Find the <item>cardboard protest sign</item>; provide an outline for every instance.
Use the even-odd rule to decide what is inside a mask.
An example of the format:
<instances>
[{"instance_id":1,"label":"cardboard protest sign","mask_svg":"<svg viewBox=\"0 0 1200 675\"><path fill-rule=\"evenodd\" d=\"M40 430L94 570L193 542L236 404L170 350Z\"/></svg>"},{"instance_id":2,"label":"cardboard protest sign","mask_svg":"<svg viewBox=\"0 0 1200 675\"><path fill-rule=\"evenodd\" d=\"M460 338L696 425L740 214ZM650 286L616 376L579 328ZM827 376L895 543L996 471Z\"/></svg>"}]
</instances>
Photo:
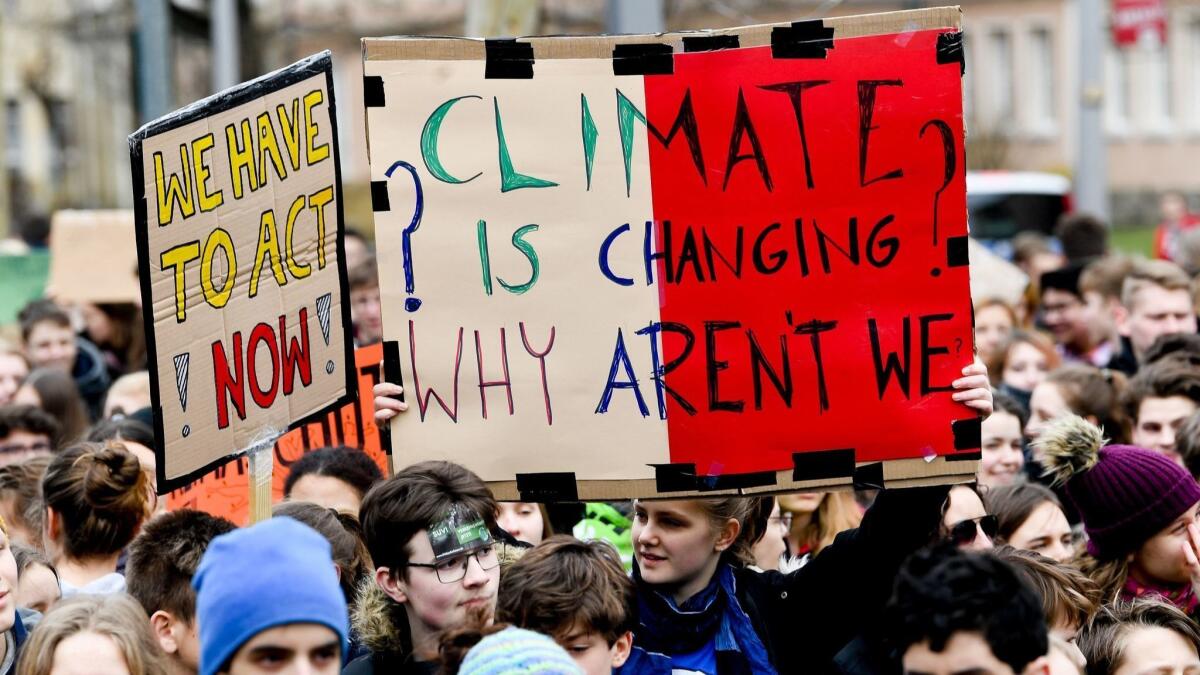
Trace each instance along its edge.
<instances>
[{"instance_id":1,"label":"cardboard protest sign","mask_svg":"<svg viewBox=\"0 0 1200 675\"><path fill-rule=\"evenodd\" d=\"M138 250L157 441L159 490L178 488L225 459L270 442L290 427L351 400L356 386L344 259L342 206L331 58L326 52L216 95L142 127L130 139L134 180Z\"/></svg>"},{"instance_id":2,"label":"cardboard protest sign","mask_svg":"<svg viewBox=\"0 0 1200 675\"><path fill-rule=\"evenodd\" d=\"M315 449L338 445L359 448L374 460L386 477L389 473L389 461L373 418L373 386L381 380L382 348L379 344L355 350L358 399L293 430L276 440L273 450L272 502L282 501L284 487L291 465L303 455ZM212 471L195 481L167 494L168 509L192 508L227 518L240 525L248 522L249 490L246 458L239 458Z\"/></svg>"},{"instance_id":3,"label":"cardboard protest sign","mask_svg":"<svg viewBox=\"0 0 1200 675\"><path fill-rule=\"evenodd\" d=\"M51 220L50 243L50 276L46 291L58 301L98 303L136 303L141 301L133 210L61 210L54 213Z\"/></svg>"},{"instance_id":4,"label":"cardboard protest sign","mask_svg":"<svg viewBox=\"0 0 1200 675\"><path fill-rule=\"evenodd\" d=\"M478 472L502 498L536 501L768 491L807 486L961 481L973 473L979 453L979 419L951 398L951 385L972 358L963 145L961 13L949 8L689 34L502 40L416 38L364 40L364 83L386 340L385 379L402 382L411 409L394 422L396 467L425 458L458 461Z\"/></svg>"}]
</instances>

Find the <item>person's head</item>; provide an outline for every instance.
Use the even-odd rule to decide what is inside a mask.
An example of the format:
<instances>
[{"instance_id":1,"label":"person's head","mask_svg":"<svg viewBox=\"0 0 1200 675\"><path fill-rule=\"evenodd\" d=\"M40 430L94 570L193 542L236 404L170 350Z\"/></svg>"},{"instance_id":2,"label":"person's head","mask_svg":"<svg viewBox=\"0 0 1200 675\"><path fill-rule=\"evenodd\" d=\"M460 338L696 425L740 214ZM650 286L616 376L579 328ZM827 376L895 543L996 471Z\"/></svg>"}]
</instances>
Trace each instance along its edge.
<instances>
[{"instance_id":1,"label":"person's head","mask_svg":"<svg viewBox=\"0 0 1200 675\"><path fill-rule=\"evenodd\" d=\"M7 531L7 526L0 520L0 633L4 633L10 630L15 622L17 604L18 580L19 576L18 567Z\"/></svg>"},{"instance_id":2,"label":"person's head","mask_svg":"<svg viewBox=\"0 0 1200 675\"><path fill-rule=\"evenodd\" d=\"M809 552L815 555L832 543L840 532L857 527L862 520L862 510L857 503L853 491L831 491L827 492L801 492L778 495L780 510L791 517L788 537L798 548L793 554Z\"/></svg>"},{"instance_id":3,"label":"person's head","mask_svg":"<svg viewBox=\"0 0 1200 675\"><path fill-rule=\"evenodd\" d=\"M103 412L105 418L109 418L119 415L126 416L151 405L150 390L151 385L148 371L141 370L123 375L114 381L106 395Z\"/></svg>"},{"instance_id":4,"label":"person's head","mask_svg":"<svg viewBox=\"0 0 1200 675\"><path fill-rule=\"evenodd\" d=\"M1121 308L1117 315L1117 328L1121 335L1129 338L1135 356L1140 361L1153 342L1162 335L1197 332L1196 312L1193 303L1191 280L1179 266L1167 261L1157 260L1142 260L1135 264L1123 283Z\"/></svg>"},{"instance_id":5,"label":"person's head","mask_svg":"<svg viewBox=\"0 0 1200 675\"><path fill-rule=\"evenodd\" d=\"M49 456L55 449L55 439L59 436L61 427L54 417L37 407L25 405L0 406L0 465L18 462L37 456Z\"/></svg>"},{"instance_id":6,"label":"person's head","mask_svg":"<svg viewBox=\"0 0 1200 675\"><path fill-rule=\"evenodd\" d=\"M582 541L562 535L551 537L527 552L507 569L500 583L496 620L551 636L567 651L587 675L606 675L622 665L629 656L636 619L637 598L634 585L625 572L618 553L604 541Z\"/></svg>"},{"instance_id":7,"label":"person's head","mask_svg":"<svg viewBox=\"0 0 1200 675\"><path fill-rule=\"evenodd\" d=\"M440 674L445 675L519 675L537 673L548 675L586 675L578 664L578 658L574 662L565 650L544 634L504 624L486 626L475 625L452 631L441 637L439 648Z\"/></svg>"},{"instance_id":8,"label":"person's head","mask_svg":"<svg viewBox=\"0 0 1200 675\"><path fill-rule=\"evenodd\" d=\"M1025 428L1025 435L1035 441L1049 422L1070 414L1076 414L1101 427L1106 435L1115 442L1122 443L1128 438L1129 421L1120 402L1120 397L1126 386L1126 378L1121 372L1109 369L1101 369L1079 364L1070 364L1055 370L1033 390L1030 402L1030 416Z\"/></svg>"},{"instance_id":9,"label":"person's head","mask_svg":"<svg viewBox=\"0 0 1200 675\"><path fill-rule=\"evenodd\" d=\"M781 560L787 550L787 540L793 515L782 512L778 499L773 497L760 498L760 503L755 517L758 522L758 538L753 544L752 551L756 567L765 571L779 569Z\"/></svg>"},{"instance_id":10,"label":"person's head","mask_svg":"<svg viewBox=\"0 0 1200 675\"><path fill-rule=\"evenodd\" d=\"M139 463L148 476L151 502L157 503L156 480L157 457L153 449L155 442L153 430L145 423L133 417L121 417L103 420L93 425L86 438L87 442L100 443L111 441L119 441L138 458Z\"/></svg>"},{"instance_id":11,"label":"person's head","mask_svg":"<svg viewBox=\"0 0 1200 675\"><path fill-rule=\"evenodd\" d=\"M383 336L382 316L377 265L374 255L369 255L365 261L348 271L348 282L350 289L351 317L355 332L356 343L361 346L379 342Z\"/></svg>"},{"instance_id":12,"label":"person's head","mask_svg":"<svg viewBox=\"0 0 1200 675\"><path fill-rule=\"evenodd\" d=\"M43 538L47 553L58 565L62 559L81 561L116 555L132 541L147 514L148 479L137 458L119 442L111 441L104 444L80 443L69 447L52 458L42 479L42 493L45 510Z\"/></svg>"},{"instance_id":13,"label":"person's head","mask_svg":"<svg viewBox=\"0 0 1200 675\"><path fill-rule=\"evenodd\" d=\"M10 405L14 396L30 370L29 363L24 354L4 341L0 341L0 406Z\"/></svg>"},{"instance_id":14,"label":"person's head","mask_svg":"<svg viewBox=\"0 0 1200 675\"><path fill-rule=\"evenodd\" d=\"M497 520L499 527L516 539L535 546L553 534L553 528L547 512L543 505L531 502L498 502Z\"/></svg>"},{"instance_id":15,"label":"person's head","mask_svg":"<svg viewBox=\"0 0 1200 675\"><path fill-rule=\"evenodd\" d=\"M721 499L665 500L641 500L635 503L635 514L631 533L638 573L643 581L661 589L681 603L707 586L722 559L737 564L753 564L752 543L744 534L755 512L756 503L751 499L733 497Z\"/></svg>"},{"instance_id":16,"label":"person's head","mask_svg":"<svg viewBox=\"0 0 1200 675\"><path fill-rule=\"evenodd\" d=\"M1163 360L1173 360L1177 362L1200 366L1200 334L1189 334L1176 333L1161 336L1155 340L1143 355L1142 367Z\"/></svg>"},{"instance_id":17,"label":"person's head","mask_svg":"<svg viewBox=\"0 0 1200 675\"><path fill-rule=\"evenodd\" d=\"M994 555L1011 566L1035 592L1041 601L1044 614L1050 634L1068 642L1073 642L1081 628L1087 624L1099 607L1097 600L1098 590L1093 582L1076 568L1034 552L1005 545L994 549Z\"/></svg>"},{"instance_id":18,"label":"person's head","mask_svg":"<svg viewBox=\"0 0 1200 675\"><path fill-rule=\"evenodd\" d=\"M1118 335L1115 320L1121 304L1121 295L1124 281L1133 267L1133 258L1120 254L1110 254L1097 259L1087 264L1080 275L1079 288L1084 299L1088 322L1092 325L1096 335L1105 340L1115 339Z\"/></svg>"},{"instance_id":19,"label":"person's head","mask_svg":"<svg viewBox=\"0 0 1200 675\"><path fill-rule=\"evenodd\" d=\"M13 543L11 545L17 568L18 580L16 599L16 606L31 609L44 614L61 599L61 589L57 571L51 562L38 550Z\"/></svg>"},{"instance_id":20,"label":"person's head","mask_svg":"<svg viewBox=\"0 0 1200 675\"><path fill-rule=\"evenodd\" d=\"M1038 672L1048 651L1048 632L1039 599L1012 567L991 555L938 547L916 552L903 566L897 578L893 595L885 611L886 636L901 656L903 671L907 674L949 675L953 673L988 673L1005 675Z\"/></svg>"},{"instance_id":21,"label":"person's head","mask_svg":"<svg viewBox=\"0 0 1200 675\"><path fill-rule=\"evenodd\" d=\"M1017 319L1015 311L1007 302L999 299L988 299L977 303L974 308L974 328L975 345L978 353L985 361L993 356L1002 344L1006 342L1017 324Z\"/></svg>"},{"instance_id":22,"label":"person's head","mask_svg":"<svg viewBox=\"0 0 1200 675\"><path fill-rule=\"evenodd\" d=\"M1059 366L1061 358L1055 350L1052 341L1041 333L1022 330L1018 329L1012 332L1009 338L987 362L989 372L995 385L1004 385L1008 388L1027 393L1032 391L1050 372Z\"/></svg>"},{"instance_id":23,"label":"person's head","mask_svg":"<svg viewBox=\"0 0 1200 675\"><path fill-rule=\"evenodd\" d=\"M167 675L168 667L165 658L150 633L147 617L135 600L124 594L80 595L63 602L45 615L22 649L22 655L17 665L16 675L80 675L87 673L142 675Z\"/></svg>"},{"instance_id":24,"label":"person's head","mask_svg":"<svg viewBox=\"0 0 1200 675\"><path fill-rule=\"evenodd\" d=\"M344 446L336 446L316 450L305 454L291 465L284 486L285 499L308 502L358 515L364 495L384 477L377 464L364 451Z\"/></svg>"},{"instance_id":25,"label":"person's head","mask_svg":"<svg viewBox=\"0 0 1200 675\"><path fill-rule=\"evenodd\" d=\"M983 551L992 549L997 531L997 522L995 516L989 514L976 486L972 484L960 484L952 487L943 506L942 516L937 538L965 550Z\"/></svg>"},{"instance_id":26,"label":"person's head","mask_svg":"<svg viewBox=\"0 0 1200 675\"><path fill-rule=\"evenodd\" d=\"M148 615L153 633L159 646L182 670L194 672L199 668L199 643L196 621L196 596L191 583L204 552L215 537L233 531L237 526L225 519L192 509L182 509L161 515L148 521L129 547L125 573L128 593L137 600Z\"/></svg>"},{"instance_id":27,"label":"person's head","mask_svg":"<svg viewBox=\"0 0 1200 675\"><path fill-rule=\"evenodd\" d=\"M1200 480L1200 410L1190 416L1179 428L1176 434L1176 451L1179 455L1185 467L1194 477Z\"/></svg>"},{"instance_id":28,"label":"person's head","mask_svg":"<svg viewBox=\"0 0 1200 675\"><path fill-rule=\"evenodd\" d=\"M1174 359L1164 359L1144 366L1130 381L1122 396L1122 402L1129 417L1133 420L1131 438L1131 444L1162 453L1182 465L1182 460L1176 449L1176 439L1180 426L1200 407L1200 368Z\"/></svg>"},{"instance_id":29,"label":"person's head","mask_svg":"<svg viewBox=\"0 0 1200 675\"><path fill-rule=\"evenodd\" d=\"M1079 287L1079 279L1082 269L1080 265L1072 265L1043 274L1040 281L1040 320L1054 337L1055 342L1077 352L1085 352L1093 346L1095 337L1087 320L1084 300Z\"/></svg>"},{"instance_id":30,"label":"person's head","mask_svg":"<svg viewBox=\"0 0 1200 675\"><path fill-rule=\"evenodd\" d=\"M339 583L348 605L353 606L357 590L363 581L371 577L374 569L361 534L361 528L356 516L309 502L289 501L274 506L272 513L273 517L290 517L310 527L324 537L330 544L333 558L338 570Z\"/></svg>"},{"instance_id":31,"label":"person's head","mask_svg":"<svg viewBox=\"0 0 1200 675\"><path fill-rule=\"evenodd\" d=\"M1177 191L1167 191L1160 196L1159 203L1160 209L1163 219L1169 223L1178 223L1186 217L1189 211L1186 197L1181 193Z\"/></svg>"},{"instance_id":32,"label":"person's head","mask_svg":"<svg viewBox=\"0 0 1200 675\"><path fill-rule=\"evenodd\" d=\"M199 629L200 655L199 675L298 672L334 675L339 672L350 645L347 607L339 585L329 542L311 528L290 518L280 516L215 537L205 551L192 582L196 592L196 617Z\"/></svg>"},{"instance_id":33,"label":"person's head","mask_svg":"<svg viewBox=\"0 0 1200 675\"><path fill-rule=\"evenodd\" d=\"M1087 661L1088 675L1137 675L1145 673L1190 673L1200 671L1200 630L1188 616L1173 606L1159 600L1137 599L1132 601L1120 601L1104 606L1079 636L1078 643Z\"/></svg>"},{"instance_id":34,"label":"person's head","mask_svg":"<svg viewBox=\"0 0 1200 675\"><path fill-rule=\"evenodd\" d=\"M35 406L52 415L60 424L60 434L55 446L60 447L80 439L86 431L89 424L88 412L74 379L68 374L52 368L40 368L31 372L15 396L17 403Z\"/></svg>"},{"instance_id":35,"label":"person's head","mask_svg":"<svg viewBox=\"0 0 1200 675\"><path fill-rule=\"evenodd\" d=\"M1100 428L1074 415L1057 421L1045 430L1037 442L1044 454L1047 471L1056 485L1060 485L1079 511L1088 534L1087 555L1106 566L1092 575L1107 596L1126 582L1126 572L1145 584L1172 587L1189 584L1190 576L1185 547L1189 539L1188 527L1195 522L1200 498L1200 487L1186 470L1159 453L1127 445L1106 445Z\"/></svg>"},{"instance_id":36,"label":"person's head","mask_svg":"<svg viewBox=\"0 0 1200 675\"><path fill-rule=\"evenodd\" d=\"M1023 442L1023 431L1026 420L1026 413L1014 399L996 391L993 395L994 410L992 414L982 422L981 449L982 456L977 480L981 486L992 488L1010 484L1021 475L1024 465Z\"/></svg>"},{"instance_id":37,"label":"person's head","mask_svg":"<svg viewBox=\"0 0 1200 675\"><path fill-rule=\"evenodd\" d=\"M72 328L70 317L64 310L49 300L35 300L26 305L18 315L25 352L31 366L36 368L47 367L56 369L69 374L74 366L77 350L75 334Z\"/></svg>"},{"instance_id":38,"label":"person's head","mask_svg":"<svg viewBox=\"0 0 1200 675\"><path fill-rule=\"evenodd\" d=\"M359 267L373 255L369 244L366 238L362 233L355 229L347 226L344 230L344 239L346 266L348 270L353 270Z\"/></svg>"},{"instance_id":39,"label":"person's head","mask_svg":"<svg viewBox=\"0 0 1200 675\"><path fill-rule=\"evenodd\" d=\"M1061 244L1063 253L1069 263L1086 263L1108 254L1109 226L1094 215L1083 213L1068 213L1060 217L1055 229L1055 235Z\"/></svg>"},{"instance_id":40,"label":"person's head","mask_svg":"<svg viewBox=\"0 0 1200 675\"><path fill-rule=\"evenodd\" d=\"M1013 239L1013 262L1036 283L1044 273L1062 267L1065 261L1063 256L1054 248L1053 243L1044 233L1033 231L1026 231L1017 234Z\"/></svg>"},{"instance_id":41,"label":"person's head","mask_svg":"<svg viewBox=\"0 0 1200 675\"><path fill-rule=\"evenodd\" d=\"M1060 562L1065 562L1073 557L1073 539L1070 525L1059 500L1052 491L1040 484L1027 482L1018 482L1010 485L990 490L986 493L987 508L997 519L997 541L1019 549L1032 551Z\"/></svg>"},{"instance_id":42,"label":"person's head","mask_svg":"<svg viewBox=\"0 0 1200 675\"><path fill-rule=\"evenodd\" d=\"M42 546L42 516L41 483L50 459L49 455L30 458L16 463L0 466L0 515L6 525L10 539L15 543L40 550Z\"/></svg>"},{"instance_id":43,"label":"person's head","mask_svg":"<svg viewBox=\"0 0 1200 675\"><path fill-rule=\"evenodd\" d=\"M79 309L83 320L85 333L91 342L112 352L122 369L129 367L142 367L145 355L145 341L141 307L133 303L81 303Z\"/></svg>"},{"instance_id":44,"label":"person's head","mask_svg":"<svg viewBox=\"0 0 1200 675\"><path fill-rule=\"evenodd\" d=\"M416 648L428 652L432 647L435 633L462 624L470 611L493 614L499 577L499 563L493 535L497 503L484 482L470 470L450 462L427 461L409 467L373 487L364 498L360 514L364 538L375 568L375 582L388 597L403 606Z\"/></svg>"}]
</instances>

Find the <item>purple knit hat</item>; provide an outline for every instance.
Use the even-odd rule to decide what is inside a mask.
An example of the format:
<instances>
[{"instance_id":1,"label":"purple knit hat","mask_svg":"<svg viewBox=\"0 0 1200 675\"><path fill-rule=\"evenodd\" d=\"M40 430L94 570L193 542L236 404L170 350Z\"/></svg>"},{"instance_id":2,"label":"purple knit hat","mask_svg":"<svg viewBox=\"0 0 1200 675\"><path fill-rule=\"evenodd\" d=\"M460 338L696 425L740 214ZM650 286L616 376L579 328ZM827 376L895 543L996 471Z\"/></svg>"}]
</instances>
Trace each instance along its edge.
<instances>
[{"instance_id":1,"label":"purple knit hat","mask_svg":"<svg viewBox=\"0 0 1200 675\"><path fill-rule=\"evenodd\" d=\"M1200 501L1200 486L1187 471L1162 454L1126 444L1102 447L1105 440L1096 426L1074 416L1056 422L1040 436L1035 445L1045 453L1045 463L1056 484L1064 484L1066 494L1080 513L1089 539L1087 552L1099 558L1115 558L1132 552Z\"/></svg>"}]
</instances>

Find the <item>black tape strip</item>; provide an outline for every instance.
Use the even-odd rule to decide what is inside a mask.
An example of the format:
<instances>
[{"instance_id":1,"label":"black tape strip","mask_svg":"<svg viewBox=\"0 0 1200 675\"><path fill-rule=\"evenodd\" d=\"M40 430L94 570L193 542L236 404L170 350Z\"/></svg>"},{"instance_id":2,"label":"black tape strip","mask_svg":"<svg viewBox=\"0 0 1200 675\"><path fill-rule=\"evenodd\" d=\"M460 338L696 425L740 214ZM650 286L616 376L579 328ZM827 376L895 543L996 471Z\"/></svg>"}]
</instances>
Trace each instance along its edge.
<instances>
[{"instance_id":1,"label":"black tape strip","mask_svg":"<svg viewBox=\"0 0 1200 675\"><path fill-rule=\"evenodd\" d=\"M642 75L673 74L673 49L671 45L659 43L628 43L615 45L612 54L614 75Z\"/></svg>"},{"instance_id":2,"label":"black tape strip","mask_svg":"<svg viewBox=\"0 0 1200 675\"><path fill-rule=\"evenodd\" d=\"M518 42L514 39L486 39L485 44L486 59L485 68L485 79L533 79L533 71L534 57L533 46L529 43Z\"/></svg>"},{"instance_id":3,"label":"black tape strip","mask_svg":"<svg viewBox=\"0 0 1200 675\"><path fill-rule=\"evenodd\" d=\"M777 485L777 472L771 471L751 473L737 473L714 476L704 476L695 478L697 483L695 488L700 491L712 491L741 489Z\"/></svg>"},{"instance_id":4,"label":"black tape strip","mask_svg":"<svg viewBox=\"0 0 1200 675\"><path fill-rule=\"evenodd\" d=\"M391 340L383 342L383 362L384 368L383 381L403 386L403 378L400 365L399 345L397 341ZM404 401L405 399L402 394L399 400Z\"/></svg>"},{"instance_id":5,"label":"black tape strip","mask_svg":"<svg viewBox=\"0 0 1200 675\"><path fill-rule=\"evenodd\" d=\"M363 80L364 90L364 104L366 108L377 107L386 107L385 93L382 76L364 76Z\"/></svg>"},{"instance_id":6,"label":"black tape strip","mask_svg":"<svg viewBox=\"0 0 1200 675\"><path fill-rule=\"evenodd\" d=\"M516 474L517 488L522 502L546 503L553 502L571 502L578 501L578 496L575 472L546 472L538 473Z\"/></svg>"},{"instance_id":7,"label":"black tape strip","mask_svg":"<svg viewBox=\"0 0 1200 675\"><path fill-rule=\"evenodd\" d=\"M981 450L976 452L960 453L945 456L945 460L949 462L962 461L967 461L980 460L982 456Z\"/></svg>"},{"instance_id":8,"label":"black tape strip","mask_svg":"<svg viewBox=\"0 0 1200 675\"><path fill-rule=\"evenodd\" d=\"M938 37L936 48L936 60L938 64L958 63L960 67L960 73L965 75L965 55L963 41L963 33L959 31L941 33Z\"/></svg>"},{"instance_id":9,"label":"black tape strip","mask_svg":"<svg viewBox=\"0 0 1200 675\"><path fill-rule=\"evenodd\" d=\"M370 190L371 188L371 197L372 207L374 212L385 212L390 211L390 201L387 186L387 181L371 181Z\"/></svg>"},{"instance_id":10,"label":"black tape strip","mask_svg":"<svg viewBox=\"0 0 1200 675\"><path fill-rule=\"evenodd\" d=\"M969 265L969 257L968 236L949 237L946 242L947 264L950 267L960 267Z\"/></svg>"},{"instance_id":11,"label":"black tape strip","mask_svg":"<svg viewBox=\"0 0 1200 675\"><path fill-rule=\"evenodd\" d=\"M847 448L793 454L793 481L799 481L849 477L855 474L855 449Z\"/></svg>"},{"instance_id":12,"label":"black tape strip","mask_svg":"<svg viewBox=\"0 0 1200 675\"><path fill-rule=\"evenodd\" d=\"M828 49L833 49L834 28L825 26L822 20L793 22L790 26L775 27L772 31L771 37L772 57L780 59L826 59Z\"/></svg>"},{"instance_id":13,"label":"black tape strip","mask_svg":"<svg viewBox=\"0 0 1200 675\"><path fill-rule=\"evenodd\" d=\"M959 450L975 450L981 448L981 429L982 419L978 416L954 421L951 425L954 439L954 449Z\"/></svg>"},{"instance_id":14,"label":"black tape strip","mask_svg":"<svg viewBox=\"0 0 1200 675\"><path fill-rule=\"evenodd\" d=\"M685 53L725 50L728 49L736 49L740 47L739 37L736 35L708 35L706 36L688 36L683 38L683 45Z\"/></svg>"},{"instance_id":15,"label":"black tape strip","mask_svg":"<svg viewBox=\"0 0 1200 675\"><path fill-rule=\"evenodd\" d=\"M696 472L694 464L674 463L676 464L664 464L650 465L655 469L656 491L662 493L688 491L694 490L696 485Z\"/></svg>"},{"instance_id":16,"label":"black tape strip","mask_svg":"<svg viewBox=\"0 0 1200 675\"><path fill-rule=\"evenodd\" d=\"M879 462L859 466L854 472L853 477L853 486L856 490L879 489L884 489L883 463Z\"/></svg>"}]
</instances>

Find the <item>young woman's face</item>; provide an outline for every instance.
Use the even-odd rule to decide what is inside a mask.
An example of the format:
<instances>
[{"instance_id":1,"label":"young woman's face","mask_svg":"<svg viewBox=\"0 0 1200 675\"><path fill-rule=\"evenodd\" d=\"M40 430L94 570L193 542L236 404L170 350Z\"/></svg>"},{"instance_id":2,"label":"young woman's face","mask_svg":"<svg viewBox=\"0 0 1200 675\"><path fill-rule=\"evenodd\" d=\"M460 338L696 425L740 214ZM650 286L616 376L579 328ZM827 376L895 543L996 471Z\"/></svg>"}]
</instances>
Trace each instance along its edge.
<instances>
[{"instance_id":1,"label":"young woman's face","mask_svg":"<svg viewBox=\"0 0 1200 675\"><path fill-rule=\"evenodd\" d=\"M989 487L998 487L1011 484L1020 474L1024 466L1024 456L1022 450L1022 431L1019 418L1010 413L997 411L982 422L982 458L978 478L980 484Z\"/></svg>"},{"instance_id":2,"label":"young woman's face","mask_svg":"<svg viewBox=\"0 0 1200 675\"><path fill-rule=\"evenodd\" d=\"M542 542L545 524L540 509L536 503L518 502L499 502L498 507L497 521L500 527L518 540L535 546Z\"/></svg>"},{"instance_id":3,"label":"young woman's face","mask_svg":"<svg viewBox=\"0 0 1200 675\"><path fill-rule=\"evenodd\" d=\"M782 510L795 514L811 514L817 510L825 494L821 492L800 492L796 493L784 494L778 497L778 502Z\"/></svg>"},{"instance_id":4,"label":"young woman's face","mask_svg":"<svg viewBox=\"0 0 1200 675\"><path fill-rule=\"evenodd\" d=\"M0 353L0 406L7 405L13 402L13 398L24 379L28 376L29 372L25 359L17 354L9 353Z\"/></svg>"},{"instance_id":5,"label":"young woman's face","mask_svg":"<svg viewBox=\"0 0 1200 675\"><path fill-rule=\"evenodd\" d=\"M975 343L980 357L986 359L990 357L1010 335L1014 327L1011 315L1006 308L1000 305L990 305L976 312L975 317Z\"/></svg>"},{"instance_id":6,"label":"young woman's face","mask_svg":"<svg viewBox=\"0 0 1200 675\"><path fill-rule=\"evenodd\" d=\"M967 544L959 547L968 550L990 550L995 546L993 542L978 524L978 520L988 515L984 505L978 494L970 488L962 485L951 488L949 493L947 506L942 523L944 534L948 536L950 531L958 524L967 521L976 521L975 538Z\"/></svg>"},{"instance_id":7,"label":"young woman's face","mask_svg":"<svg viewBox=\"0 0 1200 675\"><path fill-rule=\"evenodd\" d=\"M1050 422L1072 412L1069 407L1058 386L1050 382L1042 382L1033 389L1030 401L1030 417L1025 429L1025 434L1031 440L1036 440Z\"/></svg>"},{"instance_id":8,"label":"young woman's face","mask_svg":"<svg viewBox=\"0 0 1200 675\"><path fill-rule=\"evenodd\" d=\"M1026 342L1018 342L1009 348L1004 368L1001 374L1003 383L1017 390L1029 392L1044 380L1049 370L1047 358L1042 352L1032 345Z\"/></svg>"},{"instance_id":9,"label":"young woman's face","mask_svg":"<svg viewBox=\"0 0 1200 675\"><path fill-rule=\"evenodd\" d=\"M53 653L53 664L50 675L129 675L130 671L124 655L111 637L99 633L87 631L73 634L59 642Z\"/></svg>"},{"instance_id":10,"label":"young woman's face","mask_svg":"<svg viewBox=\"0 0 1200 675\"><path fill-rule=\"evenodd\" d=\"M1008 543L1015 548L1037 552L1058 562L1065 562L1073 556L1072 537L1069 523L1061 508L1052 502L1046 501L1037 506L1009 538Z\"/></svg>"},{"instance_id":11,"label":"young woman's face","mask_svg":"<svg viewBox=\"0 0 1200 675\"><path fill-rule=\"evenodd\" d=\"M1131 629L1127 634L1123 651L1124 657L1112 675L1140 675L1164 673L1183 673L1190 675L1200 671L1200 658L1195 647L1184 637L1172 630L1157 626L1142 626Z\"/></svg>"},{"instance_id":12,"label":"young woman's face","mask_svg":"<svg viewBox=\"0 0 1200 675\"><path fill-rule=\"evenodd\" d=\"M678 601L685 600L707 586L718 564L721 551L717 547L719 533L715 531L702 505L694 500L673 501L640 501L636 503L632 534L634 553L643 580L650 584L664 586L672 592Z\"/></svg>"},{"instance_id":13,"label":"young woman's face","mask_svg":"<svg viewBox=\"0 0 1200 675\"><path fill-rule=\"evenodd\" d=\"M20 575L16 600L16 605L20 607L29 608L45 614L61 598L61 591L58 580L50 569L43 565L35 563L28 566Z\"/></svg>"},{"instance_id":14,"label":"young woman's face","mask_svg":"<svg viewBox=\"0 0 1200 675\"><path fill-rule=\"evenodd\" d=\"M313 503L342 512L358 515L361 504L361 496L351 485L336 477L309 473L303 476L294 483L291 491L288 496L289 501L300 501Z\"/></svg>"},{"instance_id":15,"label":"young woman's face","mask_svg":"<svg viewBox=\"0 0 1200 675\"><path fill-rule=\"evenodd\" d=\"M1130 568L1130 572L1135 578L1144 582L1153 582L1171 584L1190 583L1190 574L1183 546L1189 542L1187 527L1197 521L1197 513L1200 508L1199 502L1179 516L1176 520L1149 539L1134 553Z\"/></svg>"},{"instance_id":16,"label":"young woman's face","mask_svg":"<svg viewBox=\"0 0 1200 675\"><path fill-rule=\"evenodd\" d=\"M418 622L424 627L424 633L433 633L461 625L466 619L469 612L484 610L489 617L494 613L500 570L498 566L485 571L473 555L467 564L466 573L461 580L442 584L435 569L422 567L408 567L399 585L405 596L405 603L410 624ZM411 561L415 563L433 563L434 555L427 531L421 529L410 541Z\"/></svg>"},{"instance_id":17,"label":"young woman's face","mask_svg":"<svg viewBox=\"0 0 1200 675\"><path fill-rule=\"evenodd\" d=\"M17 592L19 587L17 565L7 535L0 533L0 632L8 631L15 624L15 615L18 604Z\"/></svg>"}]
</instances>

